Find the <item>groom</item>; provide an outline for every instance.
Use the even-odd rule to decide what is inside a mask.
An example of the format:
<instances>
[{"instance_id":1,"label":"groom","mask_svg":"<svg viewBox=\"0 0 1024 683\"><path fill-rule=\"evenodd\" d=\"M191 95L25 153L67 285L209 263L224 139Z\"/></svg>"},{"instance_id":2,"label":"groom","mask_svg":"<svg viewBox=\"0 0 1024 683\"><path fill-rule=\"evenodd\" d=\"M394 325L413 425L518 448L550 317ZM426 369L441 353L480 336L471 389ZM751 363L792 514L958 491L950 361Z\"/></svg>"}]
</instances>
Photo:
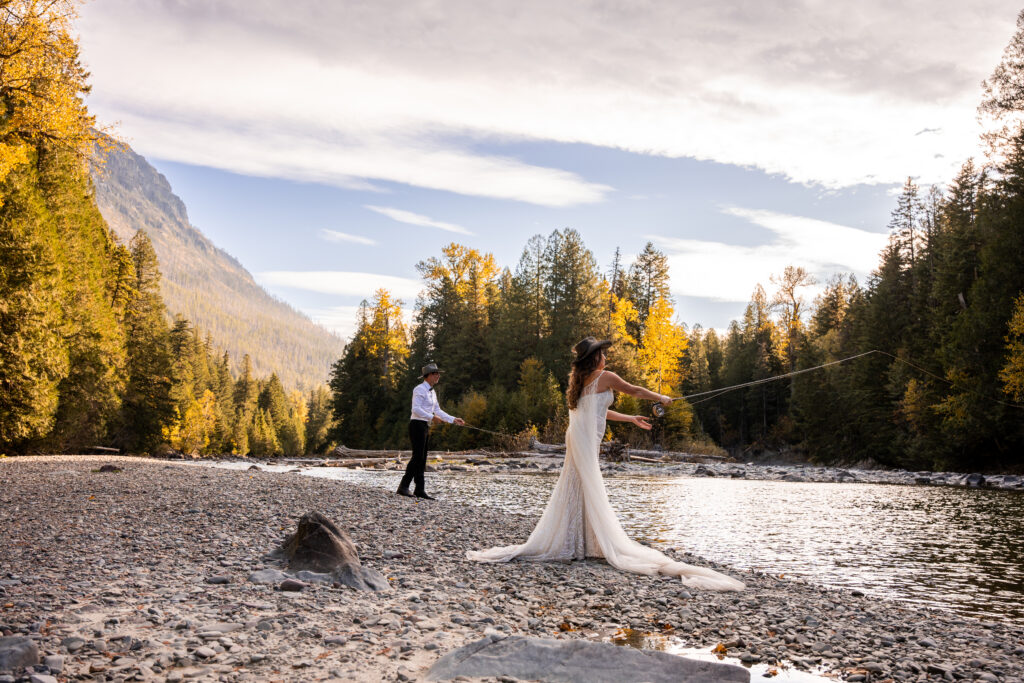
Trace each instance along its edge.
<instances>
[{"instance_id":1,"label":"groom","mask_svg":"<svg viewBox=\"0 0 1024 683\"><path fill-rule=\"evenodd\" d=\"M424 472L426 464L430 425L431 421L452 423L465 426L464 420L452 416L441 410L434 389L441 376L440 369L432 362L422 368L423 381L414 389L412 399L412 410L409 431L412 448L412 455L397 491L398 495L434 500L424 490ZM415 481L415 492L410 494L408 487L411 481Z\"/></svg>"}]
</instances>

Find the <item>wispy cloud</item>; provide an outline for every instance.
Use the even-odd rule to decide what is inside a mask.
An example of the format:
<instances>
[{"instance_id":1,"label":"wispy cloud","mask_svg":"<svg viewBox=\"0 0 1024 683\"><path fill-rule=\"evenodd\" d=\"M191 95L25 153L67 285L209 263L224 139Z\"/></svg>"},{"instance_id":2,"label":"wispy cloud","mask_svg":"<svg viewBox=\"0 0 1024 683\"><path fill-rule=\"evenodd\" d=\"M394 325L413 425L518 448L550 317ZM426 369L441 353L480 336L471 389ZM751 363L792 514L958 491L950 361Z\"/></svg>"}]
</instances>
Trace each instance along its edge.
<instances>
[{"instance_id":1,"label":"wispy cloud","mask_svg":"<svg viewBox=\"0 0 1024 683\"><path fill-rule=\"evenodd\" d=\"M461 226L454 224L435 220L425 216L408 211L394 208L370 205L365 205L365 208L386 216L396 221L418 226L438 228L442 230L465 235L473 235L471 231Z\"/></svg>"},{"instance_id":2,"label":"wispy cloud","mask_svg":"<svg viewBox=\"0 0 1024 683\"><path fill-rule=\"evenodd\" d=\"M346 242L369 246L374 246L378 243L370 238L346 233L328 229L321 229L319 233L322 239L331 242Z\"/></svg>"},{"instance_id":3,"label":"wispy cloud","mask_svg":"<svg viewBox=\"0 0 1024 683\"><path fill-rule=\"evenodd\" d=\"M722 242L654 236L654 240L666 251L670 263L673 290L676 294L730 301L747 301L758 283L770 290L769 276L781 274L787 265L803 266L822 281L833 273L852 272L862 279L877 265L878 255L886 243L887 235L858 229L805 217L737 207L726 207L723 212L749 221L771 232L773 237L764 244L755 246L728 244Z\"/></svg>"},{"instance_id":4,"label":"wispy cloud","mask_svg":"<svg viewBox=\"0 0 1024 683\"><path fill-rule=\"evenodd\" d=\"M756 167L800 181L838 187L865 182L892 183L912 174L926 182L949 179L954 166L976 152L978 83L990 72L1013 31L1019 3L1009 0L966 3L946 0L922 10L920 4L865 0L851 13L847 3L793 2L781 6L737 0L715 3L653 3L523 0L513 3L481 3L468 0L410 5L403 1L310 3L221 0L216 3L109 0L85 5L80 25L84 56L94 76L90 106L105 120L122 122L122 131L144 154L243 172L352 186L395 182L470 195L563 206L601 201L612 189L575 173L502 155L493 150L504 143L545 141L594 145L670 157L688 157Z\"/></svg>"},{"instance_id":5,"label":"wispy cloud","mask_svg":"<svg viewBox=\"0 0 1024 683\"><path fill-rule=\"evenodd\" d=\"M369 273L345 271L266 271L255 274L257 281L262 285L269 288L288 288L341 296L352 296L370 299L375 291L381 288L389 290L392 294L407 303L414 302L421 288L421 283L416 280L394 276Z\"/></svg>"},{"instance_id":6,"label":"wispy cloud","mask_svg":"<svg viewBox=\"0 0 1024 683\"><path fill-rule=\"evenodd\" d=\"M350 339L357 329L359 306L334 306L325 308L310 308L303 311L316 322L344 339ZM408 306L402 308L402 315L406 325L412 324L413 308Z\"/></svg>"}]
</instances>

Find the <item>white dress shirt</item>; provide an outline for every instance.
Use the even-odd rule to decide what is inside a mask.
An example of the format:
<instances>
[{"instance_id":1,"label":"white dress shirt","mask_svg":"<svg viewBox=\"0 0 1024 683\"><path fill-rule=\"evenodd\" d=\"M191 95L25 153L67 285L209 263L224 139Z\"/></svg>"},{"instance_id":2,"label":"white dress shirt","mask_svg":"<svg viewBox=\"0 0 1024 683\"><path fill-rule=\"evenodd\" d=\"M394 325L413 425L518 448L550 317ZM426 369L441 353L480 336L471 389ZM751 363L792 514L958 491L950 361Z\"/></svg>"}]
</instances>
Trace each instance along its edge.
<instances>
[{"instance_id":1,"label":"white dress shirt","mask_svg":"<svg viewBox=\"0 0 1024 683\"><path fill-rule=\"evenodd\" d=\"M429 423L433 417L437 417L449 423L453 422L455 418L442 410L439 405L436 395L431 386L426 380L413 389L411 419L425 421Z\"/></svg>"}]
</instances>

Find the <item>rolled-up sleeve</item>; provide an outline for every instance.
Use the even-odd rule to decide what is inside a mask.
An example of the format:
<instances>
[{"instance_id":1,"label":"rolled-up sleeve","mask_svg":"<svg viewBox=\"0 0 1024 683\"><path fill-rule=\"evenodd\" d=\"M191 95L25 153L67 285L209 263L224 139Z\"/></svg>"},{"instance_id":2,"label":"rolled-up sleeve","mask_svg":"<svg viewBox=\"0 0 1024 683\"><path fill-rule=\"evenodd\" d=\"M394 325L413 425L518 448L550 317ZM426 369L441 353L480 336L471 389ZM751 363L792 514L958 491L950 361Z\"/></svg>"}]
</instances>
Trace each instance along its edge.
<instances>
[{"instance_id":1,"label":"rolled-up sleeve","mask_svg":"<svg viewBox=\"0 0 1024 683\"><path fill-rule=\"evenodd\" d=\"M435 398L434 405L434 415L440 418L446 422L450 423L454 422L454 417L448 414L440 408L439 404L437 403Z\"/></svg>"}]
</instances>

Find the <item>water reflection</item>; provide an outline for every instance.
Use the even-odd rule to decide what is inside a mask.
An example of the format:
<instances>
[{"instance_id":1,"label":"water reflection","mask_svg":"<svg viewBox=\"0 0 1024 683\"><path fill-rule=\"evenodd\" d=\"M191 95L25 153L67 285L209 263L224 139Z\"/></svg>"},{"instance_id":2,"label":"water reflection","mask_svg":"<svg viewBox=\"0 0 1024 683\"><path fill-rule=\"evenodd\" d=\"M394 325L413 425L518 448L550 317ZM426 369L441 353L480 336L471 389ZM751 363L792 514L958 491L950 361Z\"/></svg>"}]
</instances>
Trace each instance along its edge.
<instances>
[{"instance_id":1,"label":"water reflection","mask_svg":"<svg viewBox=\"0 0 1024 683\"><path fill-rule=\"evenodd\" d=\"M655 546L676 548L740 569L755 569L837 587L858 588L867 594L951 610L961 614L1024 624L1024 495L1010 492L869 484L832 484L735 480L729 479L622 476L605 479L610 499L628 532L636 539ZM427 476L431 491L442 497L537 517L546 503L555 480L554 475L439 473ZM312 467L307 474L385 488L396 488L401 473Z\"/></svg>"},{"instance_id":2,"label":"water reflection","mask_svg":"<svg viewBox=\"0 0 1024 683\"><path fill-rule=\"evenodd\" d=\"M722 662L749 669L753 680L770 679L792 683L833 683L834 678L818 675L822 671L808 672L792 668L791 663L775 665L746 663L735 657L730 655L721 646L717 648L697 648L687 647L686 643L680 638L662 633L645 632L623 627L611 635L607 640L613 644L641 649L662 651L692 659L714 662Z\"/></svg>"}]
</instances>

